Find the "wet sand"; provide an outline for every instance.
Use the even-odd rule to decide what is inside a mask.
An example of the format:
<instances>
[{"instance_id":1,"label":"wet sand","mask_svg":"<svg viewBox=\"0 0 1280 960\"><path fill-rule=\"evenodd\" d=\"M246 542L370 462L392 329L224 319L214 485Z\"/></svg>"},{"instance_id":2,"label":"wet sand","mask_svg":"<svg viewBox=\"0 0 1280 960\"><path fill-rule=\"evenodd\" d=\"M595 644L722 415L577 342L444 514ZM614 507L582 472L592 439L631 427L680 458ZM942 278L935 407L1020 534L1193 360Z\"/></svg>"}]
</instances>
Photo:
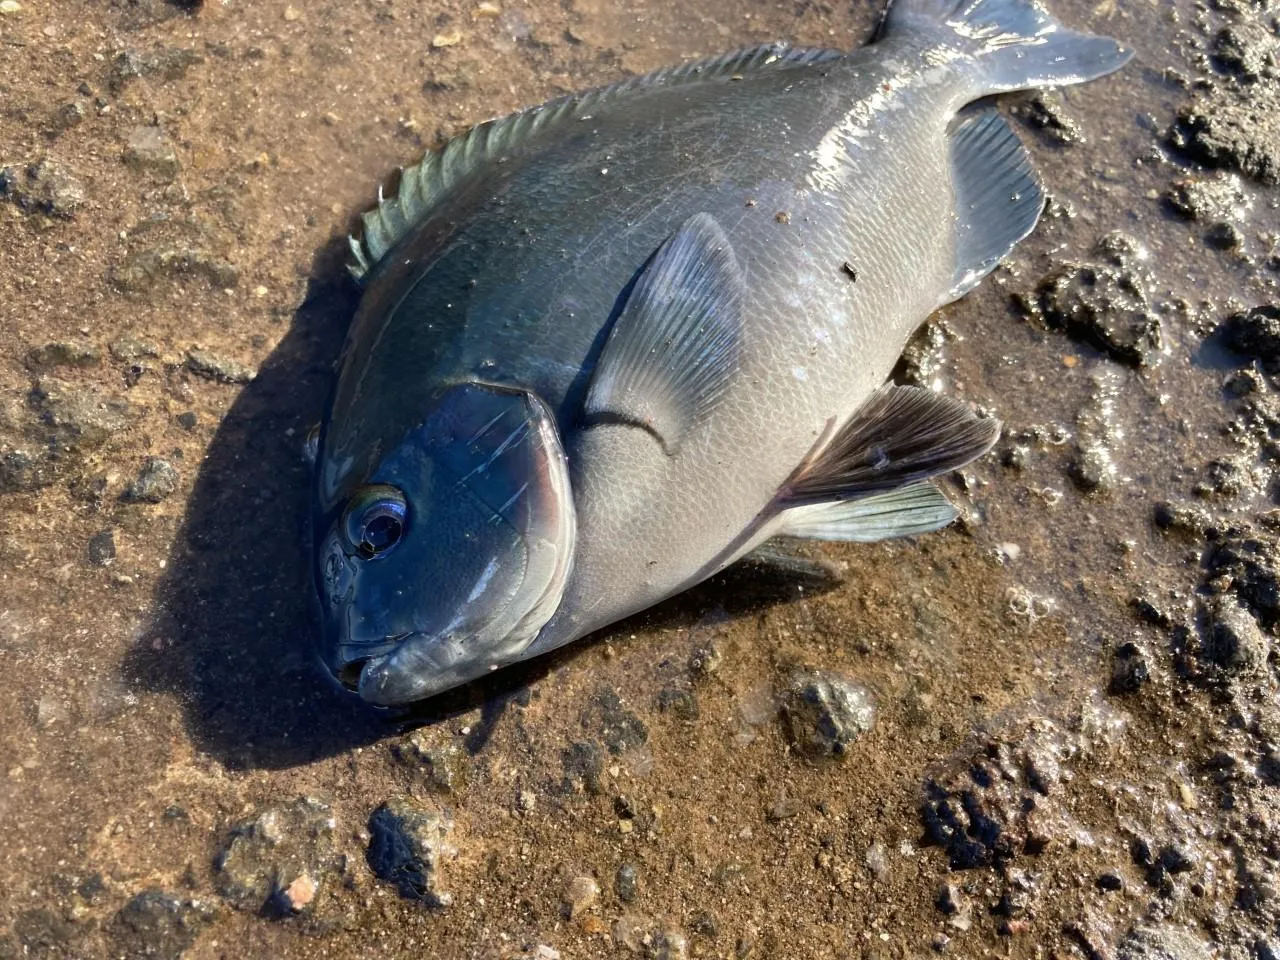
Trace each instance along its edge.
<instances>
[{"instance_id":1,"label":"wet sand","mask_svg":"<svg viewBox=\"0 0 1280 960\"><path fill-rule=\"evenodd\" d=\"M1253 3L1053 2L1055 15L1135 46L1138 58L1118 77L1007 105L1053 199L1039 229L981 288L929 321L899 370L902 380L938 385L1006 423L995 452L944 483L964 520L930 537L869 546L802 545L817 572L741 569L542 662L456 693L398 725L362 708L320 676L311 652L303 436L319 414L356 291L345 272L344 235L391 171L474 122L563 93L756 41L852 47L869 36L879 5L511 3L48 2L0 5L0 637L9 686L0 708L0 957L754 957L1268 958L1280 955L1280 727L1274 630L1280 619L1280 524L1273 511L1280 331L1280 305L1280 117L1275 6ZM815 670L870 691L875 723L844 736L834 757L800 702ZM389 836L413 836L420 862L390 881Z\"/></svg>"}]
</instances>

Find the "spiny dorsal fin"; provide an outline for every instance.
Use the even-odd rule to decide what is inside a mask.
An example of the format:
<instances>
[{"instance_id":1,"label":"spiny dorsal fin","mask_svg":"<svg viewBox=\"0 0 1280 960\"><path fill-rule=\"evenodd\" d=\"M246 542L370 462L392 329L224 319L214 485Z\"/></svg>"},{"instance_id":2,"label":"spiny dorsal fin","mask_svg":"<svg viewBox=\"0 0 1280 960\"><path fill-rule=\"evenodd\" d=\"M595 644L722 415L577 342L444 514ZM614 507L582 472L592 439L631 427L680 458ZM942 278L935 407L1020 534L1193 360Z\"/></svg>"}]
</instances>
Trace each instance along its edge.
<instances>
[{"instance_id":1,"label":"spiny dorsal fin","mask_svg":"<svg viewBox=\"0 0 1280 960\"><path fill-rule=\"evenodd\" d=\"M956 205L956 264L952 289L944 296L943 303L954 301L978 284L1035 226L1044 204L1043 193L1023 144L996 110L983 107L964 116L949 134L951 166Z\"/></svg>"},{"instance_id":2,"label":"spiny dorsal fin","mask_svg":"<svg viewBox=\"0 0 1280 960\"><path fill-rule=\"evenodd\" d=\"M937 488L928 483L920 483L855 500L843 500L792 507L781 514L777 535L811 539L868 543L896 537L911 536L931 532L949 524L959 513Z\"/></svg>"},{"instance_id":3,"label":"spiny dorsal fin","mask_svg":"<svg viewBox=\"0 0 1280 960\"><path fill-rule=\"evenodd\" d=\"M583 410L588 421L615 420L640 426L656 435L668 453L674 453L684 433L704 417L723 393L738 365L745 281L728 237L713 217L704 213L689 218L658 250L642 272L611 331L593 375Z\"/></svg>"},{"instance_id":4,"label":"spiny dorsal fin","mask_svg":"<svg viewBox=\"0 0 1280 960\"><path fill-rule=\"evenodd\" d=\"M523 144L539 132L567 120L588 118L595 110L633 91L736 76L761 69L801 66L845 57L843 51L814 48L793 48L775 42L660 70L590 91L563 97L504 117L483 122L449 141L442 149L428 152L418 164L401 171L396 197L384 197L380 187L377 206L363 214L361 237L348 237L354 261L348 268L356 279L361 281L384 254L456 183L474 170Z\"/></svg>"},{"instance_id":5,"label":"spiny dorsal fin","mask_svg":"<svg viewBox=\"0 0 1280 960\"><path fill-rule=\"evenodd\" d=\"M814 458L804 463L780 493L779 506L786 507L859 498L913 484L957 468L985 453L997 440L1001 424L995 419L978 417L962 402L921 388L888 384L877 390Z\"/></svg>"}]
</instances>

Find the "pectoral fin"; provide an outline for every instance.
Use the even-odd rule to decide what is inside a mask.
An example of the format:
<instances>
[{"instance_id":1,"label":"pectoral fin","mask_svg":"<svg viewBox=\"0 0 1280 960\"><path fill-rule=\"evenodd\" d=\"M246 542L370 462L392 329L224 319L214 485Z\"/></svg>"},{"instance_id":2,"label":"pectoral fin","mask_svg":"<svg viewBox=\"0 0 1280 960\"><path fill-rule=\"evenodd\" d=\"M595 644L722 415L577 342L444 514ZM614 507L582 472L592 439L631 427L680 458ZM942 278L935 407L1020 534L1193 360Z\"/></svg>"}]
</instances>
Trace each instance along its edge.
<instances>
[{"instance_id":1,"label":"pectoral fin","mask_svg":"<svg viewBox=\"0 0 1280 960\"><path fill-rule=\"evenodd\" d=\"M778 497L782 508L860 499L908 486L962 466L988 451L999 435L1000 422L992 418L980 418L962 402L924 389L890 384L879 388L847 424L792 476Z\"/></svg>"},{"instance_id":2,"label":"pectoral fin","mask_svg":"<svg viewBox=\"0 0 1280 960\"><path fill-rule=\"evenodd\" d=\"M812 539L855 542L874 542L895 537L910 536L931 532L949 524L959 513L937 488L927 483L919 483L856 500L844 500L793 507L783 512L778 535Z\"/></svg>"},{"instance_id":3,"label":"pectoral fin","mask_svg":"<svg viewBox=\"0 0 1280 960\"><path fill-rule=\"evenodd\" d=\"M730 241L714 218L705 213L692 216L663 244L643 270L609 336L592 379L584 409L587 421L612 421L634 424L652 433L669 453L675 453L683 436L715 406L737 368L742 324L744 279Z\"/></svg>"}]
</instances>

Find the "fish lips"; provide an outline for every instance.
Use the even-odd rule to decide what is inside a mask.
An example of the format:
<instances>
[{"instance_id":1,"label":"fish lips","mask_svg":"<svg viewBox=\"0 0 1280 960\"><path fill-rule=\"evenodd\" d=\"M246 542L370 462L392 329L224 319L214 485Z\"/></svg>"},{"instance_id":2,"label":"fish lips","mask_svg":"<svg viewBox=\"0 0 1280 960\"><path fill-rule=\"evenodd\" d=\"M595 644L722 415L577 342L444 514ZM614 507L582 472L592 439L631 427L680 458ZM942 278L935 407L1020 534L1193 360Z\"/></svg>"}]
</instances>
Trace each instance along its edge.
<instances>
[{"instance_id":1,"label":"fish lips","mask_svg":"<svg viewBox=\"0 0 1280 960\"><path fill-rule=\"evenodd\" d=\"M334 675L344 687L356 693L368 704L383 707L398 707L424 700L465 683L499 666L478 664L472 657L467 656L460 637L415 632L389 638L380 643L340 645L336 661L331 668Z\"/></svg>"}]
</instances>

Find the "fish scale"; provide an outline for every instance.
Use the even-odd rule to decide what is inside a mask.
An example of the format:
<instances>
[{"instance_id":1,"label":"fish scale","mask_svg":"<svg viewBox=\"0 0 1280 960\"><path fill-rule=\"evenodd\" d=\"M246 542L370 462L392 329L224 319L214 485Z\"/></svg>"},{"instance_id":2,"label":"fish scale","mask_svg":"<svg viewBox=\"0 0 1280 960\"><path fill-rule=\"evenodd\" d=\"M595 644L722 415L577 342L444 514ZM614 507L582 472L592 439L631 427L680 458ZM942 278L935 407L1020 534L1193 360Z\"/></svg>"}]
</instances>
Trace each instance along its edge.
<instances>
[{"instance_id":1,"label":"fish scale","mask_svg":"<svg viewBox=\"0 0 1280 960\"><path fill-rule=\"evenodd\" d=\"M630 80L482 125L402 174L401 188L367 215L353 270L365 283L322 434L316 476L317 584L327 603L326 646L333 671L375 704L407 703L564 644L699 582L776 534L865 540L937 529L956 512L927 480L985 452L999 430L954 399L883 385L911 332L936 308L968 291L1034 226L1043 198L1020 142L993 110L966 104L1008 90L1093 79L1120 67L1130 55L1112 41L1068 30L1026 0L897 0L876 42L852 54L766 46ZM447 453L414 447L465 414L469 404L531 427L518 458L494 458L482 475L458 475ZM386 555L356 556L343 538L362 523L351 504L380 514L368 491L388 491L405 523L374 538Z\"/></svg>"}]
</instances>

